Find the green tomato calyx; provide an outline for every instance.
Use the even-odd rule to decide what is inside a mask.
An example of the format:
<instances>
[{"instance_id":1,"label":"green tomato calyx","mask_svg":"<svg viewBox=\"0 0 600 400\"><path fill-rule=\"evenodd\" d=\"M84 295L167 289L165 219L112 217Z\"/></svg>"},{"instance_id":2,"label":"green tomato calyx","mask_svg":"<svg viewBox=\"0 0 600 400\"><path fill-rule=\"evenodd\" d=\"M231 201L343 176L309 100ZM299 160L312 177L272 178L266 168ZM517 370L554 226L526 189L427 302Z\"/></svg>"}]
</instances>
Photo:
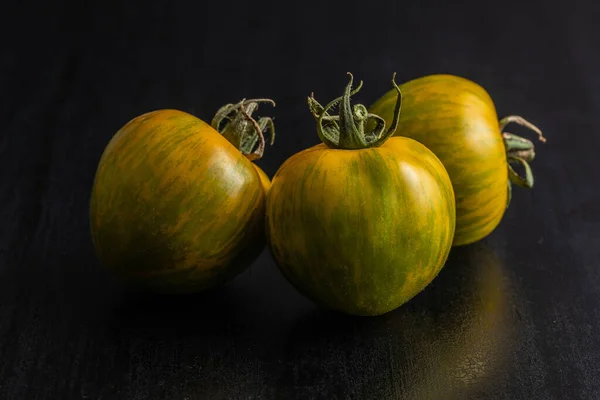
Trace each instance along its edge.
<instances>
[{"instance_id":1,"label":"green tomato calyx","mask_svg":"<svg viewBox=\"0 0 600 400\"><path fill-rule=\"evenodd\" d=\"M269 117L260 117L257 121L252 117L252 113L258 109L260 103L268 103L275 107L275 102L270 99L243 99L235 104L227 104L219 109L212 120L211 126L220 133L242 153L250 160L260 159L264 153L265 143L264 133L270 130L270 144L274 144L275 134L275 129L273 119Z\"/></svg>"},{"instance_id":2,"label":"green tomato calyx","mask_svg":"<svg viewBox=\"0 0 600 400\"><path fill-rule=\"evenodd\" d=\"M514 115L506 117L499 121L499 126L504 142L507 157L508 175L509 179L508 184L508 192L507 207L509 206L512 192L512 183L524 188L532 188L534 184L534 177L529 163L533 161L535 157L535 146L533 142L527 139L511 133L503 132L508 124L513 123L526 127L538 134L538 138L543 143L547 142L540 129L522 117ZM519 164L524 168L525 176L519 175L512 166Z\"/></svg>"},{"instance_id":3,"label":"green tomato calyx","mask_svg":"<svg viewBox=\"0 0 600 400\"><path fill-rule=\"evenodd\" d=\"M335 99L324 107L315 99L313 94L307 98L309 109L317 122L317 131L320 138L329 148L355 150L380 146L393 134L397 127L401 109L402 95L399 87L395 81L395 72L392 78L392 83L398 94L392 124L386 132L384 119L377 115L368 112L367 108L361 104L351 105L350 98L362 88L363 83L361 80L356 88L352 90L353 76L349 71L350 80L345 89L344 95ZM339 115L331 115L328 110L339 105ZM365 127L370 127L366 131Z\"/></svg>"}]
</instances>

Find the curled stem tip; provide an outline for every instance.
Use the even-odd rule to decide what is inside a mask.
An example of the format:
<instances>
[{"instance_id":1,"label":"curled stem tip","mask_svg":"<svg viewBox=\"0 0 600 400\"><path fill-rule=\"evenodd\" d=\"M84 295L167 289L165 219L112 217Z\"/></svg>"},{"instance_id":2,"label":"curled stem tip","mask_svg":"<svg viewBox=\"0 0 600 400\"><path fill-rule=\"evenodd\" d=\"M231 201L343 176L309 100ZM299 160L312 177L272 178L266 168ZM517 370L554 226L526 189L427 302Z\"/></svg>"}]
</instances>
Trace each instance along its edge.
<instances>
[{"instance_id":1,"label":"curled stem tip","mask_svg":"<svg viewBox=\"0 0 600 400\"><path fill-rule=\"evenodd\" d=\"M503 132L506 126L511 123L515 123L519 125L523 126L535 132L538 136L538 140L544 143L547 141L542 132L539 128L524 118L520 116L515 115L511 115L504 118L499 122L500 127L500 131Z\"/></svg>"},{"instance_id":2,"label":"curled stem tip","mask_svg":"<svg viewBox=\"0 0 600 400\"><path fill-rule=\"evenodd\" d=\"M262 117L256 120L252 117L252 113L258 109L260 103L266 103L275 106L275 102L271 99L263 98L255 99L243 99L235 104L228 104L220 108L215 115L211 123L212 127L219 132L231 143L243 153L248 159L253 160L261 158L264 152L265 142L264 134L267 130L270 131L270 143L273 144L275 136L275 130L272 118L268 117Z\"/></svg>"},{"instance_id":3,"label":"curled stem tip","mask_svg":"<svg viewBox=\"0 0 600 400\"><path fill-rule=\"evenodd\" d=\"M385 142L394 132L397 126L401 101L400 89L396 84L393 77L392 82L399 94L394 116L394 120L389 129L385 132L385 121L380 116L369 113L366 107L361 104L351 105L350 99L362 88L364 82L360 81L356 88L352 88L354 80L353 74L347 72L350 78L343 95L333 100L324 107L314 98L314 92L307 99L309 110L317 122L317 132L322 141L331 148L348 149L359 149L379 146ZM338 115L329 114L329 110L339 105ZM375 122L373 129L365 130L371 121Z\"/></svg>"},{"instance_id":4,"label":"curled stem tip","mask_svg":"<svg viewBox=\"0 0 600 400\"><path fill-rule=\"evenodd\" d=\"M540 129L522 117L516 115L512 115L504 118L499 121L499 126L505 145L507 156L509 182L509 200L511 194L511 183L526 188L532 188L534 183L533 173L529 164L535 157L535 147L532 141L508 132L503 132L508 124L513 123L523 126L535 132L538 136L538 140L545 144L546 139ZM512 166L512 164L520 164L524 168L525 176L519 175ZM507 206L511 202L508 200Z\"/></svg>"}]
</instances>

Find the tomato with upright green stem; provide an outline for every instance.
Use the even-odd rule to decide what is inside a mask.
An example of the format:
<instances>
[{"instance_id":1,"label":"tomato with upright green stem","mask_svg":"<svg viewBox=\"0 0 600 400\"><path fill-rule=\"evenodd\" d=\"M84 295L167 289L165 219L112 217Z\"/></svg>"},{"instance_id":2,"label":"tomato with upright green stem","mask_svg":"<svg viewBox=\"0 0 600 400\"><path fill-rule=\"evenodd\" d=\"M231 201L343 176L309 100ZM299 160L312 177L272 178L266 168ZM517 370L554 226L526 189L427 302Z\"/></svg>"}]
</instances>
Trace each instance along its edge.
<instances>
[{"instance_id":1,"label":"tomato with upright green stem","mask_svg":"<svg viewBox=\"0 0 600 400\"><path fill-rule=\"evenodd\" d=\"M192 115L178 110L159 110L147 113L131 120L113 136L103 153L96 172L90 202L90 225L94 246L101 262L123 280L147 290L159 292L198 292L215 286L230 279L242 270L258 255L264 246L264 211L269 179L251 160L261 158L264 148L263 131L270 128L273 136L273 124L270 118L253 119L250 114L256 109L258 103L272 100L254 99L228 105L220 109L212 122L213 127Z\"/></svg>"},{"instance_id":2,"label":"tomato with upright green stem","mask_svg":"<svg viewBox=\"0 0 600 400\"><path fill-rule=\"evenodd\" d=\"M487 92L481 86L467 79L451 75L433 75L419 78L400 85L403 96L403 110L394 135L416 139L435 153L445 166L452 181L456 198L457 218L454 245L464 245L480 240L492 232L500 222L510 201L512 183L530 189L533 185L533 176L529 164L535 155L533 142L504 131L505 126L512 122L528 127L538 133L541 141L546 142L538 128L519 116L509 116L498 121L495 105ZM389 91L372 105L368 111L382 116L389 124L393 119L395 91ZM519 164L525 169L525 177L520 177L510 164Z\"/></svg>"},{"instance_id":3,"label":"tomato with upright green stem","mask_svg":"<svg viewBox=\"0 0 600 400\"><path fill-rule=\"evenodd\" d=\"M454 197L450 180L444 167L434 154L421 144L409 138L391 138L400 110L401 98L398 94L392 126L386 131L384 121L359 104L351 106L350 97L361 89L362 83L352 92L352 75L343 96L322 108L314 98L309 98L309 107L317 121L317 131L323 143L293 155L282 165L273 178L266 211L268 236L272 253L282 273L300 292L324 307L353 315L378 315L394 309L412 298L431 282L443 266L451 246L455 223ZM327 111L340 103L339 115L333 116ZM367 122L377 122L373 130L365 131Z\"/></svg>"}]
</instances>

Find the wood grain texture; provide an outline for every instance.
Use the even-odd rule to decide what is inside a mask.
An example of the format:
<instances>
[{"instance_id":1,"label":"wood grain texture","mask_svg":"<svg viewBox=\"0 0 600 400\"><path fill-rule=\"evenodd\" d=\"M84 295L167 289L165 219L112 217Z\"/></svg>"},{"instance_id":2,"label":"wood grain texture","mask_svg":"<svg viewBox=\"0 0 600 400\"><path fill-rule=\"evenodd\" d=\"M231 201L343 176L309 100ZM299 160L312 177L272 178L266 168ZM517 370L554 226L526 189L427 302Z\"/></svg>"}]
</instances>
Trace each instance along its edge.
<instances>
[{"instance_id":1,"label":"wood grain texture","mask_svg":"<svg viewBox=\"0 0 600 400\"><path fill-rule=\"evenodd\" d=\"M596 1L471 3L464 8L450 2L372 2L368 16L363 6L348 3L346 18L330 18L340 10L328 1L313 9L306 2L248 3L233 9L229 3L177 2L165 6L152 1L139 8L128 2L8 3L0 13L0 31L5 39L0 56L0 400L87 399L396 399L400 398L465 399L592 399L600 397L600 201L597 150L600 146L600 59ZM179 108L208 121L219 106L236 99L264 96L274 98L278 138L259 163L269 176L292 154L316 144L315 125L303 101L313 90L318 98L334 98L346 84L348 69L366 84L356 100L369 105L388 87L393 70L400 82L431 73L454 73L482 83L491 94L501 116L519 112L543 128L548 140L535 159L536 189L517 192L499 227L481 243L451 251L448 263L429 287L400 309L381 318L347 318L320 311L291 287L277 270L267 252L232 283L210 294L180 298L128 294L102 269L95 256L89 232L88 207L93 177L102 152L114 132L134 116L161 108ZM221 19L206 15L227 15L226 31ZM362 22L349 28L342 21Z\"/></svg>"}]
</instances>

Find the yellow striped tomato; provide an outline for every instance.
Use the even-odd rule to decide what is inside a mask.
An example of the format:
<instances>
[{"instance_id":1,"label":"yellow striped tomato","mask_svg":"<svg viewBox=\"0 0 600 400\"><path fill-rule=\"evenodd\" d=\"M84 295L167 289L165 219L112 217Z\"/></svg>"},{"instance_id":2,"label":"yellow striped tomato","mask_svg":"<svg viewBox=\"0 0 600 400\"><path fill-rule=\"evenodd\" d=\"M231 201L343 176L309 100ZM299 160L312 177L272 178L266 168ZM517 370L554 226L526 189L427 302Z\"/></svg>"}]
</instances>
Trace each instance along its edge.
<instances>
[{"instance_id":1,"label":"yellow striped tomato","mask_svg":"<svg viewBox=\"0 0 600 400\"><path fill-rule=\"evenodd\" d=\"M400 86L403 97L403 108L395 134L417 140L435 153L443 163L451 178L456 198L457 219L454 245L463 245L478 241L493 231L499 223L510 201L511 182L527 188L533 187L533 177L528 163L534 159L534 146L531 141L503 131L508 123L515 122L533 129L545 141L539 130L521 117L510 116L498 121L495 105L487 92L474 82L453 75L432 75L413 80ZM368 111L382 116L387 123L391 123L394 115L395 91L389 91L372 105ZM523 179L511 168L511 164L521 164L525 169L526 175Z\"/></svg>"},{"instance_id":2,"label":"yellow striped tomato","mask_svg":"<svg viewBox=\"0 0 600 400\"><path fill-rule=\"evenodd\" d=\"M140 116L130 121L113 136L103 153L96 172L90 203L90 226L95 249L102 263L125 281L152 291L169 292L196 292L212 287L236 275L256 257L264 246L264 207L270 179L248 158L259 159L264 148L263 130L273 125L270 119L253 120L249 114L257 107L254 99L223 107L216 115L212 126L189 114L178 110L158 110Z\"/></svg>"},{"instance_id":3,"label":"yellow striped tomato","mask_svg":"<svg viewBox=\"0 0 600 400\"><path fill-rule=\"evenodd\" d=\"M355 315L377 315L393 310L413 297L432 281L444 264L451 246L455 224L455 207L451 182L444 167L434 154L421 144L409 138L389 138L396 123L386 133L383 122L376 116L368 114L362 105L350 106L350 96L361 88L351 91L352 76L344 95L323 108L311 97L308 102L318 122L317 129L323 143L296 154L287 160L275 174L267 202L267 227L271 250L283 275L302 293L324 307ZM339 116L329 116L328 109L341 102ZM380 122L372 132L364 132L365 125L372 120ZM396 115L399 111L400 99L398 95Z\"/></svg>"}]
</instances>

